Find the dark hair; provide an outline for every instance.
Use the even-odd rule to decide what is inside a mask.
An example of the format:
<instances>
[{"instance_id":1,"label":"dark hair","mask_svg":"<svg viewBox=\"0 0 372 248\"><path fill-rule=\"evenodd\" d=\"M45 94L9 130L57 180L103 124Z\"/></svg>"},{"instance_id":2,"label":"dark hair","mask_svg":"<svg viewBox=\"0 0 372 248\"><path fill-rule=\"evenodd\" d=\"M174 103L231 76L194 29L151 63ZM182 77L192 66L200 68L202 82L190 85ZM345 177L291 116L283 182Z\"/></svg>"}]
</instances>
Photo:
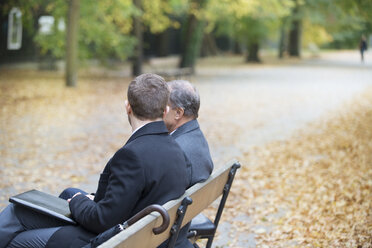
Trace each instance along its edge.
<instances>
[{"instance_id":1,"label":"dark hair","mask_svg":"<svg viewBox=\"0 0 372 248\"><path fill-rule=\"evenodd\" d=\"M127 95L129 103L135 116L141 120L152 120L163 117L163 113L166 108L169 96L169 89L165 81L161 76L154 74L143 74L137 77L129 84Z\"/></svg>"},{"instance_id":2,"label":"dark hair","mask_svg":"<svg viewBox=\"0 0 372 248\"><path fill-rule=\"evenodd\" d=\"M170 107L174 109L178 107L184 109L184 116L191 116L197 119L200 105L200 97L195 87L185 80L175 80L168 83L171 91L170 95L169 102Z\"/></svg>"}]
</instances>

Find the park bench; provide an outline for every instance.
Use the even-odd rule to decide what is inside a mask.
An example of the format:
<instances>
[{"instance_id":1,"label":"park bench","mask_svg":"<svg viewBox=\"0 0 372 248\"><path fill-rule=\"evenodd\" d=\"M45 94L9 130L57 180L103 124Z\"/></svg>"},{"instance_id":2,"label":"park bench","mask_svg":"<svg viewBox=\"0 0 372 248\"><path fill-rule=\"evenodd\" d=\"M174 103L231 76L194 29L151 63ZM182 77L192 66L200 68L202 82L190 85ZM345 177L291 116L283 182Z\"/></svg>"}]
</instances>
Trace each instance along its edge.
<instances>
[{"instance_id":1,"label":"park bench","mask_svg":"<svg viewBox=\"0 0 372 248\"><path fill-rule=\"evenodd\" d=\"M203 215L200 219L205 220L204 224L199 222L191 225L188 237L196 239L201 238L208 238L207 247L211 247L212 242L228 195L236 172L240 165L236 160L234 160L221 167L216 169L206 181L194 185L187 190L184 195L177 199L168 202L162 206L157 206L164 209L167 216L161 215L155 212L149 213L144 217L117 234L99 246L99 248L107 248L111 247L124 248L147 248L156 247L169 239L168 244L168 248L173 248L180 229L198 215L205 209L218 198L221 196L221 198L217 212L213 222ZM159 226L164 227L165 231L159 233ZM194 247L199 247L195 243Z\"/></svg>"},{"instance_id":2,"label":"park bench","mask_svg":"<svg viewBox=\"0 0 372 248\"><path fill-rule=\"evenodd\" d=\"M178 57L170 56L171 57L154 58L150 58L148 59L148 63L150 67L150 71L165 78L167 81L172 80L179 79L183 79L188 77L194 74L194 68L190 67L186 67L180 68L176 67L176 64L179 64Z\"/></svg>"},{"instance_id":3,"label":"park bench","mask_svg":"<svg viewBox=\"0 0 372 248\"><path fill-rule=\"evenodd\" d=\"M194 74L194 70L192 68L186 67L188 68L172 68L168 69L156 70L155 73L163 77L167 80L179 79L184 78L188 76L190 76Z\"/></svg>"}]
</instances>

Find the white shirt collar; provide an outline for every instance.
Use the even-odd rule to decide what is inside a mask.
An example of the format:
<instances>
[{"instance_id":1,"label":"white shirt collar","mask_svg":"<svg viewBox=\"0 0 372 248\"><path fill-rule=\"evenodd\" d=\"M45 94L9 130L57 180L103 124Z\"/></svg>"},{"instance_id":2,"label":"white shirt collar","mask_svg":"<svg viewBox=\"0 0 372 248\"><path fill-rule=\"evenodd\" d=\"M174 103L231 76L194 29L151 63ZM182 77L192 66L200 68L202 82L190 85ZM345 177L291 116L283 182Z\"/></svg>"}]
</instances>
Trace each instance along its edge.
<instances>
[{"instance_id":1,"label":"white shirt collar","mask_svg":"<svg viewBox=\"0 0 372 248\"><path fill-rule=\"evenodd\" d=\"M133 136L133 134L139 130L141 128L147 124L144 124L142 125L137 128L132 132L131 136Z\"/></svg>"}]
</instances>

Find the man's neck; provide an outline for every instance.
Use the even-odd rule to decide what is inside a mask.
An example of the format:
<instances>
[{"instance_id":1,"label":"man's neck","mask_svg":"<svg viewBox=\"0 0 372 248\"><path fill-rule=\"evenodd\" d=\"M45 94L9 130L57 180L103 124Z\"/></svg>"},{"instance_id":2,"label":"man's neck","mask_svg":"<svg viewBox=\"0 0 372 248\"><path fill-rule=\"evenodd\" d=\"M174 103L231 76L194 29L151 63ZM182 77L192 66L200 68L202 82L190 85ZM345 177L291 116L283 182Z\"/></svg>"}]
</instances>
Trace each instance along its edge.
<instances>
[{"instance_id":1,"label":"man's neck","mask_svg":"<svg viewBox=\"0 0 372 248\"><path fill-rule=\"evenodd\" d=\"M163 119L159 118L152 120L141 120L135 117L133 117L131 118L131 122L132 132L133 132L139 128L149 123L157 121L163 121L161 120Z\"/></svg>"},{"instance_id":2,"label":"man's neck","mask_svg":"<svg viewBox=\"0 0 372 248\"><path fill-rule=\"evenodd\" d=\"M185 116L177 123L176 127L171 131L173 132L186 123L195 119L196 118L190 117L185 117Z\"/></svg>"}]
</instances>

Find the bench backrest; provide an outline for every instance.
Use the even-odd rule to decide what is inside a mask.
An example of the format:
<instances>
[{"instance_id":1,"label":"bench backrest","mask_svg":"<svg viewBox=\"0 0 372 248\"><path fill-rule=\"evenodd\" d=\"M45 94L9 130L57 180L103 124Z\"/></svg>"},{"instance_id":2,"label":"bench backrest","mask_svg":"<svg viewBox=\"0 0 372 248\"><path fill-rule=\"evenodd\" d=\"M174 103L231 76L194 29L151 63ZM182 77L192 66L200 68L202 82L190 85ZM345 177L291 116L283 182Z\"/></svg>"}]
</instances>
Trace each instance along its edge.
<instances>
[{"instance_id":1,"label":"bench backrest","mask_svg":"<svg viewBox=\"0 0 372 248\"><path fill-rule=\"evenodd\" d=\"M186 197L190 197L192 200L192 204L188 206L187 210L182 223L182 227L189 222L198 214L206 208L220 196L223 194L224 188L229 178L229 174L232 167L238 163L238 162L234 160L221 167L216 169L208 179L204 182L196 184L188 189L183 196L175 200L170 201L163 205L163 206L168 212L170 219L170 224L166 231L160 234L156 235L152 232L152 229L161 225L162 219L158 213L153 213L148 215L99 246L99 248L107 248L111 247L124 248L145 248L156 247L166 240L170 237L170 230L177 217L177 211L182 201Z\"/></svg>"}]
</instances>

